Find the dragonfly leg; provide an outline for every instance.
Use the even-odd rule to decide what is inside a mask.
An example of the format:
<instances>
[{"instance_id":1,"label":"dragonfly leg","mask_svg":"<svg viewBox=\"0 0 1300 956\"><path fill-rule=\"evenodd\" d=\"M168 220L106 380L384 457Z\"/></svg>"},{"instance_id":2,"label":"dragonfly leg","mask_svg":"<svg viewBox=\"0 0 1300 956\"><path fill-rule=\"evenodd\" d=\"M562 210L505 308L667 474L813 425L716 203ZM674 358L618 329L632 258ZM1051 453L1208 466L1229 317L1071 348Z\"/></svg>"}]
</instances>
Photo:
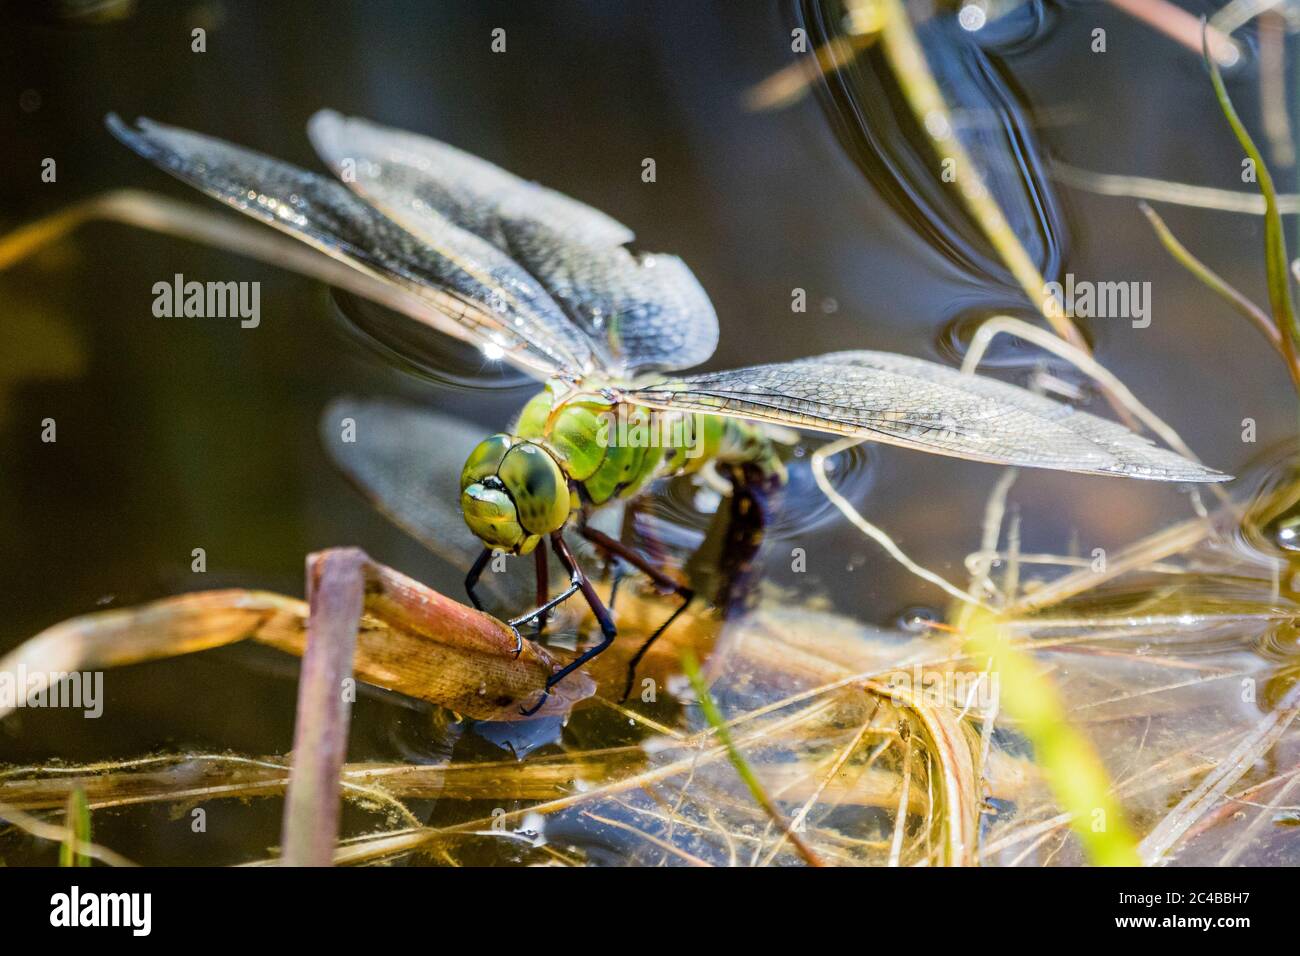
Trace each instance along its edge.
<instances>
[{"instance_id":1,"label":"dragonfly leg","mask_svg":"<svg viewBox=\"0 0 1300 956\"><path fill-rule=\"evenodd\" d=\"M578 565L559 532L550 535L552 544L558 558L570 577L569 586L554 598L546 601L544 592L539 607L506 623L514 630L522 650L522 640L518 628L545 615L581 589L608 640L612 640L614 629L612 619L600 601L589 581ZM591 657L595 653L588 653L559 671L548 680L541 701L545 700L550 687ZM540 700L538 705L530 710L520 711L526 715L533 713L541 704ZM608 641L595 651L603 650Z\"/></svg>"},{"instance_id":2,"label":"dragonfly leg","mask_svg":"<svg viewBox=\"0 0 1300 956\"><path fill-rule=\"evenodd\" d=\"M646 509L647 496L637 496L628 505L625 511L622 531L620 540L637 540L643 553L652 564L663 565L668 559L664 544L659 535L653 532L653 526L641 522L637 519Z\"/></svg>"},{"instance_id":3,"label":"dragonfly leg","mask_svg":"<svg viewBox=\"0 0 1300 956\"><path fill-rule=\"evenodd\" d=\"M614 612L619 587L624 577L623 567L621 563L617 561L613 561L612 579L608 603L608 607L611 612Z\"/></svg>"},{"instance_id":4,"label":"dragonfly leg","mask_svg":"<svg viewBox=\"0 0 1300 956\"><path fill-rule=\"evenodd\" d=\"M551 676L546 683L546 687L537 703L532 708L520 708L521 714L528 716L538 711L549 695L550 689L570 674L607 649L614 641L617 631L611 615L600 599L590 581L577 563L559 531L551 535L552 546L562 566L569 572L571 584L561 596L539 610L548 610L577 591L581 591L602 631L602 641L577 657ZM535 611L519 621L530 618L539 612ZM512 626L518 622L511 622Z\"/></svg>"},{"instance_id":5,"label":"dragonfly leg","mask_svg":"<svg viewBox=\"0 0 1300 956\"><path fill-rule=\"evenodd\" d=\"M549 570L546 552L544 547L538 547L535 552L536 592L538 606L544 605L549 596ZM547 615L544 611L537 618L537 636L541 635L546 627Z\"/></svg>"},{"instance_id":6,"label":"dragonfly leg","mask_svg":"<svg viewBox=\"0 0 1300 956\"><path fill-rule=\"evenodd\" d=\"M644 573L659 587L672 592L682 598L682 602L646 640L633 656L628 665L622 700L626 700L630 695L637 667L651 646L682 613L694 598L694 591L676 581L642 557L626 544L596 529L584 527L579 531L585 538L607 553L623 560Z\"/></svg>"},{"instance_id":7,"label":"dragonfly leg","mask_svg":"<svg viewBox=\"0 0 1300 956\"><path fill-rule=\"evenodd\" d=\"M485 547L468 572L465 583L467 594L472 604L476 610L483 611L483 606L476 594L475 589L488 562L491 558L493 553L491 549Z\"/></svg>"},{"instance_id":8,"label":"dragonfly leg","mask_svg":"<svg viewBox=\"0 0 1300 956\"><path fill-rule=\"evenodd\" d=\"M637 515L643 510L642 497L637 496L627 504L624 513L620 539L640 538L644 549L650 554L651 561L664 561L656 538L638 527ZM608 604L610 611L614 610L618 593L625 576L624 562L620 561L616 555L606 551L605 557L611 571L612 577Z\"/></svg>"}]
</instances>

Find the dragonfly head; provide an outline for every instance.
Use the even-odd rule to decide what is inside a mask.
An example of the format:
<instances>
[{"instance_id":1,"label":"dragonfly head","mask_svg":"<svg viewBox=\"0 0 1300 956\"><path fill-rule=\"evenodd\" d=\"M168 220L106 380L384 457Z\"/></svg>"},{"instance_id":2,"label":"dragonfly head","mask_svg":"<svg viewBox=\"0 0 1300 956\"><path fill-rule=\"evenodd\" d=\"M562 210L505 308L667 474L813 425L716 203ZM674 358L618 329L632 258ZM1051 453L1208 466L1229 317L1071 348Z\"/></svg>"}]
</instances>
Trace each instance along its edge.
<instances>
[{"instance_id":1,"label":"dragonfly head","mask_svg":"<svg viewBox=\"0 0 1300 956\"><path fill-rule=\"evenodd\" d=\"M461 473L461 508L466 523L472 532L489 547L517 554L530 554L544 535L560 530L568 519L571 504L568 480L557 460L541 445L511 435L497 434L480 443L470 454Z\"/></svg>"}]
</instances>

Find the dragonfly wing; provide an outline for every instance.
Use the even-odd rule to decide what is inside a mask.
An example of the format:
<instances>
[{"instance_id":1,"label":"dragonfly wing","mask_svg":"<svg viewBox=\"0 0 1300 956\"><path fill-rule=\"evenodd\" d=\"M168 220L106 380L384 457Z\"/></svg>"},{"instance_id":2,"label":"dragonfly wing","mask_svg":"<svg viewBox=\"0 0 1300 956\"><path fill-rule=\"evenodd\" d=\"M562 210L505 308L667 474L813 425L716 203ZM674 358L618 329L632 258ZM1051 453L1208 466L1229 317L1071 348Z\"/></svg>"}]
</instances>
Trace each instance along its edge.
<instances>
[{"instance_id":1,"label":"dragonfly wing","mask_svg":"<svg viewBox=\"0 0 1300 956\"><path fill-rule=\"evenodd\" d=\"M325 450L337 468L377 510L435 554L464 572L481 553L482 545L467 528L457 505L460 469L468 455L483 437L482 430L459 418L389 400L374 400L342 396L331 401L320 418L320 437ZM526 569L512 564L512 574L485 574L482 578L484 593L493 593L508 608L525 608L533 601L529 561Z\"/></svg>"},{"instance_id":2,"label":"dragonfly wing","mask_svg":"<svg viewBox=\"0 0 1300 956\"><path fill-rule=\"evenodd\" d=\"M349 186L414 235L437 247L446 222L475 235L513 260L540 282L604 360L605 370L634 377L647 371L690 368L711 357L718 340L718 320L708 297L688 267L676 256L632 253L624 246L634 238L632 231L601 212L439 141L323 110L312 118L308 131L319 154Z\"/></svg>"},{"instance_id":3,"label":"dragonfly wing","mask_svg":"<svg viewBox=\"0 0 1300 956\"><path fill-rule=\"evenodd\" d=\"M488 242L447 222L436 243L414 236L334 180L211 137L141 119L133 129L111 114L106 120L111 131L128 146L168 172L242 212L294 236L339 261L410 291L429 306L411 317L479 347L495 346L500 354L541 378L584 371L595 365L590 346L536 280Z\"/></svg>"},{"instance_id":4,"label":"dragonfly wing","mask_svg":"<svg viewBox=\"0 0 1300 956\"><path fill-rule=\"evenodd\" d=\"M1156 446L1120 425L994 379L962 373L934 362L888 353L855 350L786 363L704 374L628 392L628 400L660 408L693 410L863 438L961 458L994 463L1155 480L1202 482L1227 481L1230 477Z\"/></svg>"},{"instance_id":5,"label":"dragonfly wing","mask_svg":"<svg viewBox=\"0 0 1300 956\"><path fill-rule=\"evenodd\" d=\"M482 430L461 419L391 401L362 399L344 396L334 399L321 414L320 439L333 462L378 510L426 547L461 568L467 568L481 551L481 545L465 525L457 505L459 471L472 449L483 439Z\"/></svg>"}]
</instances>

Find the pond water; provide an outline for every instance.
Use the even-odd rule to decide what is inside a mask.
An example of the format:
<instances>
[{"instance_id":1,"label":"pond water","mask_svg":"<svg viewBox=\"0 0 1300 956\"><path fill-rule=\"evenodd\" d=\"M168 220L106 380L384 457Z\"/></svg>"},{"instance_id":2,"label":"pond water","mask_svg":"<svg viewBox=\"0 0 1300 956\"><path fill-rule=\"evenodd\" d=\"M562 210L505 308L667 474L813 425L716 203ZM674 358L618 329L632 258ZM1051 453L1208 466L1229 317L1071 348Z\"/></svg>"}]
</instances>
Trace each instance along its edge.
<instances>
[{"instance_id":1,"label":"pond water","mask_svg":"<svg viewBox=\"0 0 1300 956\"><path fill-rule=\"evenodd\" d=\"M636 231L638 248L680 254L707 289L720 315L721 344L707 367L718 369L860 347L953 362L978 318L1008 308L1031 314L967 229L942 230L873 187L814 95L774 111L747 109L747 93L791 62L790 30L822 6L719 2L363 5L327 2L144 4L124 19L92 26L9 12L0 41L0 138L9 145L0 184L0 223L6 229L107 189L132 187L192 198L109 136L104 114L147 115L317 169L303 125L322 106L430 134L604 210ZM452 349L438 375L418 374L367 342L387 320L317 283L233 255L115 225L92 224L0 277L0 590L6 605L0 652L65 618L197 589L241 586L301 595L305 554L344 543L458 598L464 573L387 523L335 472L316 435L320 410L339 393L392 396L468 419L488 435L510 420L535 386L507 373L476 379ZM1297 421L1290 381L1265 340L1168 257L1131 198L1096 195L1049 178L1051 237L1030 250L1057 275L1146 289L1147 315L1085 322L1096 355L1210 465L1232 474L1276 474ZM1028 36L998 48L994 75L1047 157L1073 168L1243 190L1241 151L1218 110L1201 58L1107 5L1055 3ZM292 745L296 665L273 652L237 647L109 672L102 719L28 710L0 721L0 764L90 763L159 754L283 755ZM817 495L803 450L760 563L767 602L749 629L780 611L786 635L857 629L849 667L915 652L918 619L942 617L946 597L893 562ZM475 727L390 695L364 695L355 708L350 761L483 764L482 793L515 762L638 743L655 733L604 707L582 708L565 727ZM847 465L855 503L924 567L963 581L998 468L873 445ZM1023 553L1107 554L1196 514L1184 488L1039 471L1021 473L1011 497ZM96 839L143 863L224 863L264 857L279 841L279 800L213 803L206 839L192 839L186 818L171 804L96 813ZM1165 205L1159 208L1178 237L1237 288L1266 303L1262 217ZM154 284L185 279L260 282L260 323L154 316ZM545 825L561 862L655 862L654 852L613 825L568 810ZM437 799L436 790L407 802L417 820L439 826L491 817L500 805L529 827L527 786L514 799ZM1270 630L1267 640L1237 632L1223 655L1244 655L1241 674L1285 673L1295 642ZM841 703L798 731L832 754L874 717ZM1248 126L1262 130L1258 50L1252 45L1225 81ZM797 691L803 678L760 679L716 690L726 706L741 709ZM1248 733L1260 707L1176 697L1170 706ZM460 862L556 862L490 837L448 850ZM1271 587L1273 553L1240 601L1285 617L1295 593ZM860 801L839 828L889 842L889 821L878 798ZM1023 385L1041 356L1021 342L997 350L990 372ZM702 531L697 497L677 486L661 493L660 513ZM58 848L9 835L0 839L4 861L52 863ZM1129 808L1144 823L1183 795L1190 771ZM1297 862L1293 826L1286 842L1249 835L1249 859ZM703 724L668 698L643 713L686 734ZM727 862L727 850L703 837L675 844L680 854ZM1152 762L1171 758L1182 712L1152 737ZM351 806L344 817L351 834L373 829L387 811ZM1090 617L1126 614L1123 594L1106 594L1077 612ZM843 862L881 862L873 848L833 844ZM1134 731L1122 720L1097 733L1102 749ZM1077 862L1069 848L1024 856L1030 862ZM628 810L615 802L590 811L625 826ZM1285 518L1269 517L1268 541L1286 548ZM756 843L765 822L759 816L735 829ZM1294 168L1275 167L1280 189L1294 189ZM46 418L57 421L57 443L39 440ZM491 51L493 29L506 30L506 53ZM194 27L206 29L206 51L190 49ZM56 181L41 182L44 159L56 160ZM656 181L642 181L643 159L655 159ZM903 753L893 746L881 767L896 770ZM204 549L206 572L192 571L193 549ZM1018 862L1022 843L989 861ZM1087 700L1106 700L1089 671ZM796 289L806 292L807 311L791 311ZM1294 743L1269 758L1286 767Z\"/></svg>"}]
</instances>

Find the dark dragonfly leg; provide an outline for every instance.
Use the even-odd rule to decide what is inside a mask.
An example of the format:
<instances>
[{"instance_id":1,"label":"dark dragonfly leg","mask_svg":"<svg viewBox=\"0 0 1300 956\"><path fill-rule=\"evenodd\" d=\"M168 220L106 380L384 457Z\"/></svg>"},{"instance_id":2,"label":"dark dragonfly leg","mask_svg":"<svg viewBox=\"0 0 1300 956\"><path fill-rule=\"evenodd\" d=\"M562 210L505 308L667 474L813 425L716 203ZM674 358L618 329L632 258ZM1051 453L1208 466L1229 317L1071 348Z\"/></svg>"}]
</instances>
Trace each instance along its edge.
<instances>
[{"instance_id":1,"label":"dark dragonfly leg","mask_svg":"<svg viewBox=\"0 0 1300 956\"><path fill-rule=\"evenodd\" d=\"M662 564L665 560L656 537L638 526L637 516L644 508L642 497L638 496L626 504L619 540L638 539L652 561ZM615 555L607 551L605 557L612 571L612 578L609 602L609 608L613 612L620 586L625 576L624 565Z\"/></svg>"},{"instance_id":2,"label":"dark dragonfly leg","mask_svg":"<svg viewBox=\"0 0 1300 956\"><path fill-rule=\"evenodd\" d=\"M542 618L552 609L565 601L580 589L581 585L579 579L581 573L575 570L571 572L570 585L563 591L555 597L542 603L536 608L523 615L506 622L514 633L516 640L515 655L517 658L523 647L523 640L520 628L528 623ZM548 690L556 678L552 678L547 684Z\"/></svg>"},{"instance_id":3,"label":"dark dragonfly leg","mask_svg":"<svg viewBox=\"0 0 1300 956\"><path fill-rule=\"evenodd\" d=\"M521 714L528 716L538 711L549 695L549 690L568 675L608 648L612 644L617 632L612 617L596 593L592 585L575 560L559 531L550 536L553 549L565 570L569 572L571 584L561 596L540 609L514 622L513 626L551 608L577 591L581 591L598 622L603 636L601 642L577 657L550 677L540 698L532 708L520 708Z\"/></svg>"},{"instance_id":4,"label":"dark dragonfly leg","mask_svg":"<svg viewBox=\"0 0 1300 956\"><path fill-rule=\"evenodd\" d=\"M537 602L539 606L544 605L548 599L549 593L549 571L545 547L538 547L535 551L536 587ZM547 613L543 612L537 618L537 634L539 638L545 628L547 620Z\"/></svg>"},{"instance_id":5,"label":"dark dragonfly leg","mask_svg":"<svg viewBox=\"0 0 1300 956\"><path fill-rule=\"evenodd\" d=\"M637 517L646 511L645 504L646 498L642 496L630 502L625 510L622 532L620 536L621 540L638 540L650 563L661 566L669 560L663 543L657 534L653 533L649 526L642 526Z\"/></svg>"},{"instance_id":6,"label":"dark dragonfly leg","mask_svg":"<svg viewBox=\"0 0 1300 956\"><path fill-rule=\"evenodd\" d=\"M684 611L694 597L693 590L679 583L657 568L624 543L596 529L584 527L579 530L585 538L607 553L623 560L644 573L659 587L674 593L683 598L682 602L644 642L629 662L624 689L621 700L626 700L630 695L637 667L651 646Z\"/></svg>"},{"instance_id":7,"label":"dark dragonfly leg","mask_svg":"<svg viewBox=\"0 0 1300 956\"><path fill-rule=\"evenodd\" d=\"M525 644L519 628L530 621L536 621L539 635L544 627L549 611L575 593L579 589L576 581L554 599L548 600L549 590L549 574L544 550L539 549L536 553L537 593L538 607L524 615L507 622L516 639L515 656L519 656ZM477 596L475 589L486 565L494 553L492 549L485 548L472 566L466 578L466 589L471 602L477 610L485 610Z\"/></svg>"},{"instance_id":8,"label":"dark dragonfly leg","mask_svg":"<svg viewBox=\"0 0 1300 956\"><path fill-rule=\"evenodd\" d=\"M612 577L608 607L611 612L614 612L619 587L623 579L624 575L621 564L614 560L613 565Z\"/></svg>"},{"instance_id":9,"label":"dark dragonfly leg","mask_svg":"<svg viewBox=\"0 0 1300 956\"><path fill-rule=\"evenodd\" d=\"M465 585L469 599L476 610L483 611L483 606L476 594L475 589L488 562L491 558L493 553L492 549L484 548L480 555L475 561L467 575Z\"/></svg>"}]
</instances>

